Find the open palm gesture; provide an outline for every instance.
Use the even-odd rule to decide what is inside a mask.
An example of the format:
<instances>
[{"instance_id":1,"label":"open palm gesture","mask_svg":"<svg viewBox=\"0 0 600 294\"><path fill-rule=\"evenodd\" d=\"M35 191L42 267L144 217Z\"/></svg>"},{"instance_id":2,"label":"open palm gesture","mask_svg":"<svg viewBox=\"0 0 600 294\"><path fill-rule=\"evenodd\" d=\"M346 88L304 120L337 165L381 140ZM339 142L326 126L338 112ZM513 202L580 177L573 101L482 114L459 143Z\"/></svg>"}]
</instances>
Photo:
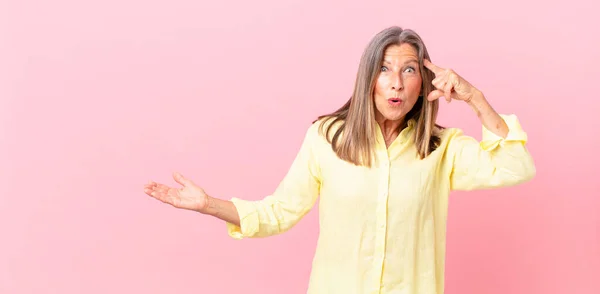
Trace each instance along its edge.
<instances>
[{"instance_id":1,"label":"open palm gesture","mask_svg":"<svg viewBox=\"0 0 600 294\"><path fill-rule=\"evenodd\" d=\"M180 173L174 173L173 177L176 182L183 186L180 188L176 188L170 187L164 184L157 183L152 181L144 186L144 192L150 196L178 208L186 209L201 212L205 210L208 205L208 196L203 189L190 180L185 178Z\"/></svg>"}]
</instances>

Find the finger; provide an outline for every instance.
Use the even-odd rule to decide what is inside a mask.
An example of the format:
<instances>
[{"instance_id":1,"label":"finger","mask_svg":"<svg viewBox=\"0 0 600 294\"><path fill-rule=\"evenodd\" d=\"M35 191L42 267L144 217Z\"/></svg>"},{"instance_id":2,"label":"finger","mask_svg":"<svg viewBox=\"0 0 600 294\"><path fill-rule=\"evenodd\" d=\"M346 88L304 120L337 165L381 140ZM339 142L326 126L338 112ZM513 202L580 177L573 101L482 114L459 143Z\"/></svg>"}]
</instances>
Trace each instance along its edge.
<instances>
[{"instance_id":1,"label":"finger","mask_svg":"<svg viewBox=\"0 0 600 294\"><path fill-rule=\"evenodd\" d=\"M192 182L184 177L180 173L176 172L173 175L174 180L178 183L184 186L188 186L192 185Z\"/></svg>"},{"instance_id":2,"label":"finger","mask_svg":"<svg viewBox=\"0 0 600 294\"><path fill-rule=\"evenodd\" d=\"M447 83L444 87L443 89L445 98L448 103L450 103L452 99L451 93L452 95L453 84L451 83Z\"/></svg>"},{"instance_id":3,"label":"finger","mask_svg":"<svg viewBox=\"0 0 600 294\"><path fill-rule=\"evenodd\" d=\"M172 189L168 186L163 184L159 184L154 187L154 189L155 191L166 192L170 189Z\"/></svg>"},{"instance_id":4,"label":"finger","mask_svg":"<svg viewBox=\"0 0 600 294\"><path fill-rule=\"evenodd\" d=\"M154 185L145 187L144 190L151 194L152 193L161 193L164 189L160 187L165 185L155 183Z\"/></svg>"},{"instance_id":5,"label":"finger","mask_svg":"<svg viewBox=\"0 0 600 294\"><path fill-rule=\"evenodd\" d=\"M154 198L162 201L162 197L163 199L165 194L159 191L157 191L153 189L144 189L144 192L148 195Z\"/></svg>"},{"instance_id":6,"label":"finger","mask_svg":"<svg viewBox=\"0 0 600 294\"><path fill-rule=\"evenodd\" d=\"M443 90L445 87L447 83L448 82L444 79L440 78L436 78L432 83L435 88L439 90Z\"/></svg>"},{"instance_id":7,"label":"finger","mask_svg":"<svg viewBox=\"0 0 600 294\"><path fill-rule=\"evenodd\" d=\"M441 73L444 69L434 64L430 61L428 59L424 59L423 61L423 65L427 68L429 69L437 75Z\"/></svg>"},{"instance_id":8,"label":"finger","mask_svg":"<svg viewBox=\"0 0 600 294\"><path fill-rule=\"evenodd\" d=\"M167 191L154 191L155 198L156 198L162 202L168 204L175 205L175 203L181 201L179 196L175 189L171 189Z\"/></svg>"},{"instance_id":9,"label":"finger","mask_svg":"<svg viewBox=\"0 0 600 294\"><path fill-rule=\"evenodd\" d=\"M430 92L427 98L429 101L433 101L440 98L440 97L444 96L444 92L440 90L434 90Z\"/></svg>"},{"instance_id":10,"label":"finger","mask_svg":"<svg viewBox=\"0 0 600 294\"><path fill-rule=\"evenodd\" d=\"M146 187L145 189L144 187L144 193L145 193L150 196L152 196L153 189L151 188Z\"/></svg>"},{"instance_id":11,"label":"finger","mask_svg":"<svg viewBox=\"0 0 600 294\"><path fill-rule=\"evenodd\" d=\"M168 195L168 194L161 191L152 191L151 194L151 196L164 203L166 203L171 204L173 200L173 197Z\"/></svg>"},{"instance_id":12,"label":"finger","mask_svg":"<svg viewBox=\"0 0 600 294\"><path fill-rule=\"evenodd\" d=\"M452 83L454 90L455 95L457 91L456 90L458 87L459 89L462 87L461 83L461 79L459 75L453 72L452 72L449 77L449 81Z\"/></svg>"},{"instance_id":13,"label":"finger","mask_svg":"<svg viewBox=\"0 0 600 294\"><path fill-rule=\"evenodd\" d=\"M154 184L148 184L144 186L145 191L147 189L151 191L163 192L169 189L169 187L165 185L156 183L152 183Z\"/></svg>"}]
</instances>

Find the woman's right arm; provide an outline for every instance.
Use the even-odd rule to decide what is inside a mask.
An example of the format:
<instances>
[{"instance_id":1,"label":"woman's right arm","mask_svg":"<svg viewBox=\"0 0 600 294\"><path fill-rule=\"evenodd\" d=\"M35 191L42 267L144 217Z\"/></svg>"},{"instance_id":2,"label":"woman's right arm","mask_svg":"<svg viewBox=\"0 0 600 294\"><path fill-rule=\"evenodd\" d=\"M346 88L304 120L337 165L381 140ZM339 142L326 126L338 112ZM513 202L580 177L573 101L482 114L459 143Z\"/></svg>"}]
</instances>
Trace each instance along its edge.
<instances>
[{"instance_id":1,"label":"woman's right arm","mask_svg":"<svg viewBox=\"0 0 600 294\"><path fill-rule=\"evenodd\" d=\"M213 207L207 210L210 215L214 215L227 222L228 234L232 237L238 239L250 237L266 237L286 232L299 222L310 210L314 205L320 193L321 181L321 173L317 153L319 135L318 130L318 123L311 125L306 133L299 151L285 176L273 193L261 200L251 201L234 198L230 201L216 200L209 201Z\"/></svg>"},{"instance_id":2,"label":"woman's right arm","mask_svg":"<svg viewBox=\"0 0 600 294\"><path fill-rule=\"evenodd\" d=\"M214 216L226 222L229 235L237 239L248 237L264 237L282 233L290 229L303 218L314 205L320 192L321 176L319 164L315 149L319 137L318 124L314 123L307 131L300 149L289 170L274 192L270 195L261 200L250 201L237 198L225 200L209 196L198 186L191 181L176 173L173 178L184 187L179 189L171 188L165 185L152 182L145 187L145 192L151 196L175 207L197 211L203 214Z\"/></svg>"}]
</instances>

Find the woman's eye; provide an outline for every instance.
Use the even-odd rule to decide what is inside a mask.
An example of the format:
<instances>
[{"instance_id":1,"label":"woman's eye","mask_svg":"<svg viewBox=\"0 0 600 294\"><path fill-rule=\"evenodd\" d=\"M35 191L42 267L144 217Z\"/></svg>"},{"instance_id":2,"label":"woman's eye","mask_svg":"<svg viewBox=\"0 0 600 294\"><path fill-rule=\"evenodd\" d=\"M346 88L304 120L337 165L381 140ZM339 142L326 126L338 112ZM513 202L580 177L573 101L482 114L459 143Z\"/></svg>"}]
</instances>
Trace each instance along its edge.
<instances>
[{"instance_id":1,"label":"woman's eye","mask_svg":"<svg viewBox=\"0 0 600 294\"><path fill-rule=\"evenodd\" d=\"M381 67L381 71L387 71L387 67L383 66Z\"/></svg>"},{"instance_id":2,"label":"woman's eye","mask_svg":"<svg viewBox=\"0 0 600 294\"><path fill-rule=\"evenodd\" d=\"M405 70L405 72L413 73L415 72L415 68L413 67L407 67Z\"/></svg>"}]
</instances>

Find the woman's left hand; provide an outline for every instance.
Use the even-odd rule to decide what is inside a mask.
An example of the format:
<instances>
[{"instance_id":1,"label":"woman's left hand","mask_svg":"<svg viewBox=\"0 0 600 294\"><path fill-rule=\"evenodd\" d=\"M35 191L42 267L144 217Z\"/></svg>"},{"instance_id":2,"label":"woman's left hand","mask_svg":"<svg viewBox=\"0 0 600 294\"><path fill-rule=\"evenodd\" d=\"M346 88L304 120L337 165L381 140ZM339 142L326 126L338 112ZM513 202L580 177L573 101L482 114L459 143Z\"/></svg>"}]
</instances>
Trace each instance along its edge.
<instances>
[{"instance_id":1,"label":"woman's left hand","mask_svg":"<svg viewBox=\"0 0 600 294\"><path fill-rule=\"evenodd\" d=\"M428 60L424 58L424 66L430 70L436 75L432 82L433 85L436 89L429 94L427 98L430 102L443 96L449 102L453 99L465 101L465 102L469 103L475 96L480 94L479 90L474 87L468 82L452 70L439 67Z\"/></svg>"}]
</instances>

